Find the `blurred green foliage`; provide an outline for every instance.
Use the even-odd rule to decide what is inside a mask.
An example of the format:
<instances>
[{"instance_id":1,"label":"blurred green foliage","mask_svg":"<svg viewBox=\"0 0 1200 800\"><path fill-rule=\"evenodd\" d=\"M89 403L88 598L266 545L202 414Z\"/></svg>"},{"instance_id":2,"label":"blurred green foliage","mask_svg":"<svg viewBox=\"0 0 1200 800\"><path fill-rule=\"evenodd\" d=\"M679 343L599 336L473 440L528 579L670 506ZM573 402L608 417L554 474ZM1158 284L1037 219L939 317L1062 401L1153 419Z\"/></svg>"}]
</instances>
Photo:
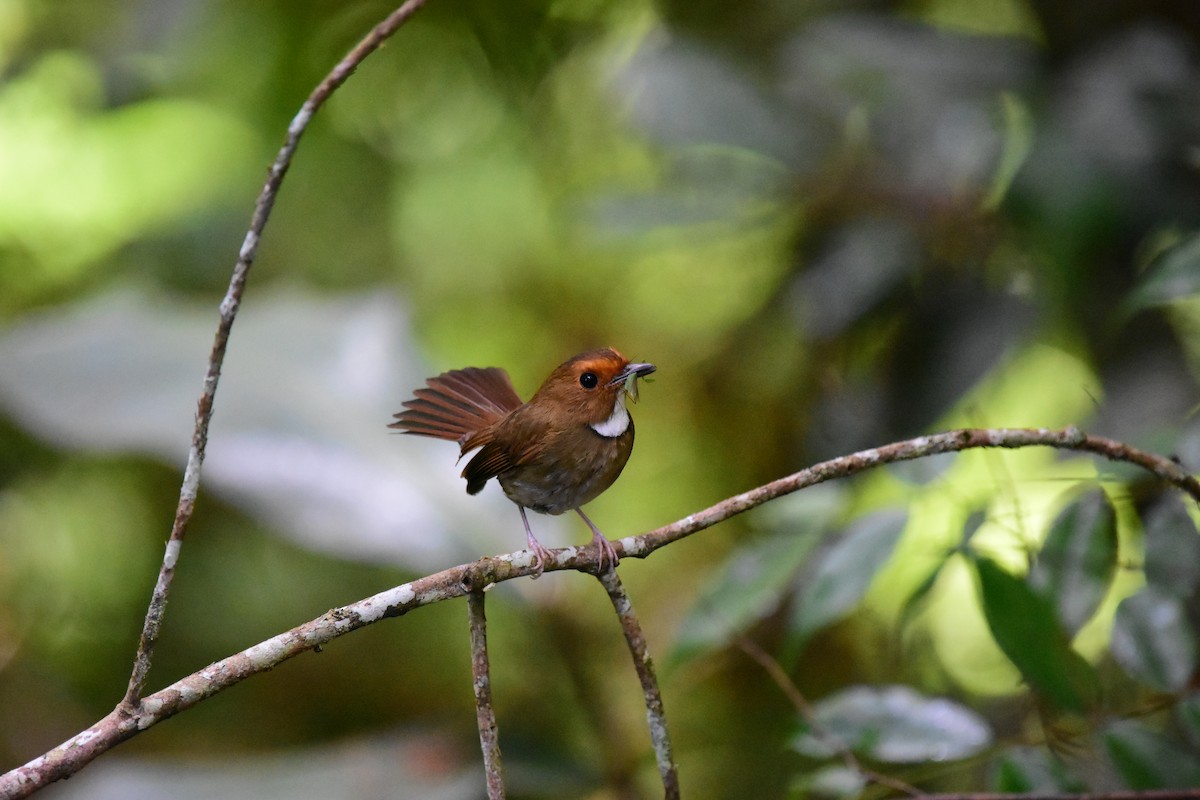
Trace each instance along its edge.
<instances>
[{"instance_id":1,"label":"blurred green foliage","mask_svg":"<svg viewBox=\"0 0 1200 800\"><path fill-rule=\"evenodd\" d=\"M448 0L432 3L352 76L307 131L264 238L239 325L267 298L304 286L336 298L371 291L401 298L427 370L502 364L525 395L565 356L606 343L660 367L637 409L638 449L621 481L590 512L611 537L648 529L821 459L947 426L1079 426L1200 465L1200 17L1192 0L1092 4L1070 0L934 0L732 4L634 0L520 0L502 5ZM863 790L818 748L796 710L734 642L748 636L784 661L794 682L869 764L932 790L1145 788L1195 783L1200 610L1195 508L1137 471L1041 449L903 464L779 502L621 569L659 661L685 796L699 798ZM91 302L117 287L213 309L223 291L267 163L306 93L389 7L385 3L0 0L0 323L0 344L16 348L42 310ZM178 491L177 471L132 445L98 452L94 440L45 428L0 376L0 766L21 764L104 714L120 697ZM379 625L252 681L123 746L131 781L174 756L248 759L246 795L287 794L294 786L253 779L255 756L401 735L432 744L404 767L426 796L479 796L459 780L476 763L463 608L448 604ZM588 581L562 574L490 593L494 691L513 797L652 796L655 778L637 687L608 605ZM278 536L245 498L201 494L151 682L156 687L328 609L412 577L405 564L368 565ZM288 391L265 381L253 385L262 419L292 419ZM966 723L974 744L939 758L938 743ZM81 386L65 373L44 390L87 397L108 387ZM96 766L56 791L97 797ZM357 436L384 437L383 419L350 420ZM919 756L894 759L878 744L901 739ZM187 355L198 391L206 350ZM520 542L515 513L492 523ZM132 421L154 408L151 395L127 410ZM339 784L345 797L370 796L363 786Z\"/></svg>"}]
</instances>

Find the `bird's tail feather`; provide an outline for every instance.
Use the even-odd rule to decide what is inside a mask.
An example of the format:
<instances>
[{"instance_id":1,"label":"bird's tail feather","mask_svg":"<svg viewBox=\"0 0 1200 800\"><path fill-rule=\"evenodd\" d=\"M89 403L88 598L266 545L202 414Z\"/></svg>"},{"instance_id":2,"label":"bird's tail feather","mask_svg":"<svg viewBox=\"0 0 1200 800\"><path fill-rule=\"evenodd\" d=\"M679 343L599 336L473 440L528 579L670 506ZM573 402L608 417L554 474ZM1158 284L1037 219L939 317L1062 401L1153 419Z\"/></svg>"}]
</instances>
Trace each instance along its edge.
<instances>
[{"instance_id":1,"label":"bird's tail feather","mask_svg":"<svg viewBox=\"0 0 1200 800\"><path fill-rule=\"evenodd\" d=\"M413 399L403 403L405 410L394 415L396 421L388 426L406 433L456 441L462 446L470 439L479 440L478 434L497 422L522 404L506 372L498 368L471 368L447 372L426 380L427 388L415 390Z\"/></svg>"}]
</instances>

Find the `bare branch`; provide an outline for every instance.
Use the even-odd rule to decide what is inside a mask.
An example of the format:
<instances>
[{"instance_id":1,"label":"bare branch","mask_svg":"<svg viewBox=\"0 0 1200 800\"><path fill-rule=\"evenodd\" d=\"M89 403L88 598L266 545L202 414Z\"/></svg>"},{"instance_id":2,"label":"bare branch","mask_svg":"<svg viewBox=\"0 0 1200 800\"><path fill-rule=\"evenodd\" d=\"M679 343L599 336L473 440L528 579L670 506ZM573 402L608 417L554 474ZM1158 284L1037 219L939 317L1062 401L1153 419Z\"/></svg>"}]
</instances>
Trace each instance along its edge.
<instances>
[{"instance_id":1,"label":"bare branch","mask_svg":"<svg viewBox=\"0 0 1200 800\"><path fill-rule=\"evenodd\" d=\"M487 644L485 605L485 595L482 590L470 591L467 596L472 660L473 685L476 702L477 719L486 777L488 800L502 800L506 797L503 779L501 754L498 737L498 728L491 700L490 671Z\"/></svg>"},{"instance_id":2,"label":"bare branch","mask_svg":"<svg viewBox=\"0 0 1200 800\"><path fill-rule=\"evenodd\" d=\"M313 620L214 663L143 699L135 710L122 705L94 725L40 757L0 777L0 800L24 797L54 781L71 776L103 752L145 730L250 677L269 670L306 651L314 650L345 634L388 617L400 616L415 608L464 595L474 588L533 572L532 558L521 550L523 565L518 568L508 561L489 558L447 570L402 585L344 607L334 609Z\"/></svg>"},{"instance_id":3,"label":"bare branch","mask_svg":"<svg viewBox=\"0 0 1200 800\"><path fill-rule=\"evenodd\" d=\"M756 507L770 500L829 480L848 477L878 466L939 454L978 448L1016 448L1032 446L1045 446L1093 453L1111 460L1135 464L1182 490L1200 503L1200 482L1173 460L1137 449L1109 439L1086 435L1074 425L1061 430L1045 429L963 429L914 438L832 459L735 496L672 524L638 536L628 537L616 543L620 557L644 557L667 544Z\"/></svg>"},{"instance_id":4,"label":"bare branch","mask_svg":"<svg viewBox=\"0 0 1200 800\"><path fill-rule=\"evenodd\" d=\"M632 656L643 692L652 744L663 785L665 800L678 800L680 794L677 767L674 761L662 699L656 675L643 632L628 595L615 569L606 569L598 574L599 579L607 592L616 612ZM603 562L604 556L602 550L598 558Z\"/></svg>"},{"instance_id":5,"label":"bare branch","mask_svg":"<svg viewBox=\"0 0 1200 800\"><path fill-rule=\"evenodd\" d=\"M186 530L194 511L214 401L229 337L237 314L248 275L280 187L301 137L315 113L366 57L372 53L424 4L426 0L408 0L379 24L332 70L310 95L289 125L284 143L270 168L267 180L257 200L250 227L244 238L226 294L219 307L220 315L197 408L195 426L173 525L145 619L127 690L122 703L127 713L135 710L142 697Z\"/></svg>"},{"instance_id":6,"label":"bare branch","mask_svg":"<svg viewBox=\"0 0 1200 800\"><path fill-rule=\"evenodd\" d=\"M533 552L522 550L447 569L340 608L200 670L143 699L136 708L123 704L94 725L37 759L0 776L0 800L27 796L48 783L70 776L105 751L148 728L249 677L268 670L293 657L381 619L402 615L416 608L467 594L490 585L535 573ZM622 556L644 557L666 545L776 498L823 481L853 475L876 466L940 453L983 447L1049 446L1100 454L1109 459L1137 464L1200 500L1200 483L1173 461L1102 438L1090 437L1073 427L1060 431L1044 429L976 429L955 431L904 441L827 461L734 497L659 529L613 542ZM594 573L598 568L596 548L590 546L553 549L545 571L574 570ZM1200 795L1175 792L1152 800L1185 797L1196 800ZM1107 799L1124 800L1129 794Z\"/></svg>"}]
</instances>

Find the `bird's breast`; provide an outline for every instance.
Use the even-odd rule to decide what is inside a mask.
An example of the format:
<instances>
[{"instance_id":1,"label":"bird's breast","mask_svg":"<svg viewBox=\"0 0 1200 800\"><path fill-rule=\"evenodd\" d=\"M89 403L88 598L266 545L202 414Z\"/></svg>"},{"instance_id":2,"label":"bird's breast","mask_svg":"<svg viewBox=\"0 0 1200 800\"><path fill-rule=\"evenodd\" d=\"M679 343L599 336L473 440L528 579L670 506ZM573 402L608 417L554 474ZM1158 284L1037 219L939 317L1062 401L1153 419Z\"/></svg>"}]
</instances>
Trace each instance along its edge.
<instances>
[{"instance_id":1,"label":"bird's breast","mask_svg":"<svg viewBox=\"0 0 1200 800\"><path fill-rule=\"evenodd\" d=\"M585 505L611 486L620 474L631 454L634 438L634 426L627 414L625 430L615 436L606 436L589 425L561 432L550 441L536 459L501 473L497 477L506 495L513 502L541 513L560 514Z\"/></svg>"}]
</instances>

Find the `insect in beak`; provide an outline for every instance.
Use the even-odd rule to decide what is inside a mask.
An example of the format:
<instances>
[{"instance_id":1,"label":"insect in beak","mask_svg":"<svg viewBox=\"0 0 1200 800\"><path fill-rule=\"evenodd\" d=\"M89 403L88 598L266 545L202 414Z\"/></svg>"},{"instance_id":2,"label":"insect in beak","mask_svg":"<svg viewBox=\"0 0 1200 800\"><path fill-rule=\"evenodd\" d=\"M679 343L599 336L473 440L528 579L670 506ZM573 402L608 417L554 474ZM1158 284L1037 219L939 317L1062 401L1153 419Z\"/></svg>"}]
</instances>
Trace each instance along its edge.
<instances>
[{"instance_id":1,"label":"insect in beak","mask_svg":"<svg viewBox=\"0 0 1200 800\"><path fill-rule=\"evenodd\" d=\"M624 390L626 394L635 404L638 400L638 387L637 382L638 378L648 376L656 371L655 365L648 363L630 363L617 375L611 380L609 386L624 383Z\"/></svg>"}]
</instances>

